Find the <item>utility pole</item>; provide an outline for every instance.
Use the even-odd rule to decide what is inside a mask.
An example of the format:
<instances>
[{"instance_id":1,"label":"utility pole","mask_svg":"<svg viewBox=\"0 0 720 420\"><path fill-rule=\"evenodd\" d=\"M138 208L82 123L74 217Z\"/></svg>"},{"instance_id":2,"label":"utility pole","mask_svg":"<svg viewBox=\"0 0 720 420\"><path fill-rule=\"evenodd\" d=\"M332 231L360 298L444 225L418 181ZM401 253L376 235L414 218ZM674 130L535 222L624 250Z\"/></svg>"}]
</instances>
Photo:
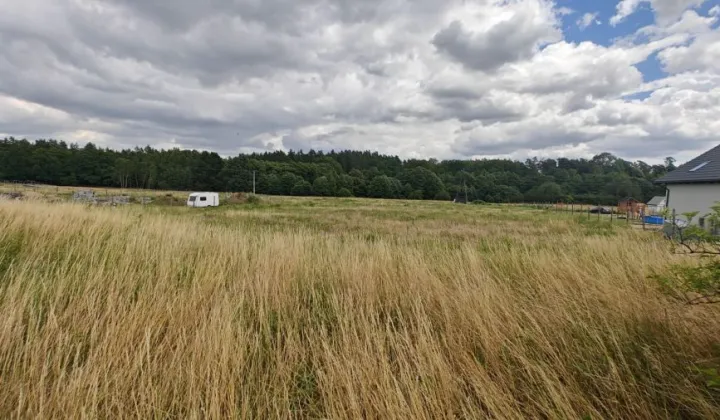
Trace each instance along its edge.
<instances>
[{"instance_id":1,"label":"utility pole","mask_svg":"<svg viewBox=\"0 0 720 420\"><path fill-rule=\"evenodd\" d=\"M253 170L253 195L257 194L256 193L256 172L257 171Z\"/></svg>"}]
</instances>

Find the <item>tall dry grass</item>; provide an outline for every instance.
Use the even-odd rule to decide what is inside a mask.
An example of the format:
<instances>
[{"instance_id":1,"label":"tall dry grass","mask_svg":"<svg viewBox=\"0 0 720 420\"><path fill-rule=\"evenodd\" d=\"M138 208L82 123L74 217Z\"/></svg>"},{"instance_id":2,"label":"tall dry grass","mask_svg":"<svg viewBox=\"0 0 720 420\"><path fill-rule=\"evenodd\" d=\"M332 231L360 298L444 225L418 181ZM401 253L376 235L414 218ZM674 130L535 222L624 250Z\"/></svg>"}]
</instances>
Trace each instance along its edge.
<instances>
[{"instance_id":1,"label":"tall dry grass","mask_svg":"<svg viewBox=\"0 0 720 420\"><path fill-rule=\"evenodd\" d=\"M141 418L569 418L717 418L720 399L691 368L720 356L720 314L715 307L692 308L675 305L664 298L647 276L673 259L661 240L629 230L596 236L568 219L532 228L519 221L487 222L497 235L479 241L476 231L444 242L435 218L412 228L371 235L384 221L365 219L365 231L330 232L305 227L289 230L208 222L191 214L170 216L134 209L101 209L57 204L0 202L0 417Z\"/></svg>"}]
</instances>

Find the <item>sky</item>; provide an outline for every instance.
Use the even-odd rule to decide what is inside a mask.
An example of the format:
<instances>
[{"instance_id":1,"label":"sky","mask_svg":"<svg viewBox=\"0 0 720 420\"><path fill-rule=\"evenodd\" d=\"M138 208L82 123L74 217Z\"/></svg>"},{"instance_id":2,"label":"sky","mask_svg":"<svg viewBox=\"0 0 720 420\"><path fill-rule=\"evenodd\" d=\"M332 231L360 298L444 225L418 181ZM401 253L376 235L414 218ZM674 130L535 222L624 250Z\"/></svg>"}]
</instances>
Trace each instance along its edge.
<instances>
[{"instance_id":1,"label":"sky","mask_svg":"<svg viewBox=\"0 0 720 420\"><path fill-rule=\"evenodd\" d=\"M659 162L672 155L682 162L720 143L720 0L155 0L0 0L0 136L58 139L113 148L152 147L212 150L224 156L276 150L370 150L407 158L467 159L471 158L586 157L608 151L626 159Z\"/></svg>"}]
</instances>

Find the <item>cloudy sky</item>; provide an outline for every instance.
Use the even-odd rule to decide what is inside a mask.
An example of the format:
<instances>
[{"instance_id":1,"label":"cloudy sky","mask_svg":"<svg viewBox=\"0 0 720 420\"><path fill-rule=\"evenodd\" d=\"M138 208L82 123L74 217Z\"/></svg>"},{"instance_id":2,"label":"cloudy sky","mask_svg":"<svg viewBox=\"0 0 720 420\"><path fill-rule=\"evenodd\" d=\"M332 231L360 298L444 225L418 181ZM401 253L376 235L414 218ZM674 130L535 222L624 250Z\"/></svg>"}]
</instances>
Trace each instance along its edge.
<instances>
[{"instance_id":1,"label":"cloudy sky","mask_svg":"<svg viewBox=\"0 0 720 420\"><path fill-rule=\"evenodd\" d=\"M283 149L366 149L408 157L465 158L476 157L589 156L606 150L628 159L658 161L671 154L682 160L720 143L720 2L716 0L87 0L0 0L0 135L32 138L55 138L116 148L140 146L195 148L231 155L243 152Z\"/></svg>"}]
</instances>

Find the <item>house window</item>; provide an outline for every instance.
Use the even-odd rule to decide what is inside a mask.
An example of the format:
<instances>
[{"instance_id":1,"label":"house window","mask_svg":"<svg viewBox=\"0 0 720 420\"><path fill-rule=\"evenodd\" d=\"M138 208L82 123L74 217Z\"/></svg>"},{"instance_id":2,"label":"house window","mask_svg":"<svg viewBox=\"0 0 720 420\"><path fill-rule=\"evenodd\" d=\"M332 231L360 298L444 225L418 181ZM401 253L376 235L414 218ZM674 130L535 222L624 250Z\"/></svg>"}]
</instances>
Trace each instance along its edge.
<instances>
[{"instance_id":1,"label":"house window","mask_svg":"<svg viewBox=\"0 0 720 420\"><path fill-rule=\"evenodd\" d=\"M704 162L689 170L691 171L688 172L695 172L701 169L710 163L710 161L705 161L707 162Z\"/></svg>"},{"instance_id":2,"label":"house window","mask_svg":"<svg viewBox=\"0 0 720 420\"><path fill-rule=\"evenodd\" d=\"M203 197L205 196L201 197L200 196L200 201L207 201L207 197Z\"/></svg>"},{"instance_id":3,"label":"house window","mask_svg":"<svg viewBox=\"0 0 720 420\"><path fill-rule=\"evenodd\" d=\"M706 218L702 217L700 218L699 219L699 227L704 228L705 228L705 219Z\"/></svg>"}]
</instances>

